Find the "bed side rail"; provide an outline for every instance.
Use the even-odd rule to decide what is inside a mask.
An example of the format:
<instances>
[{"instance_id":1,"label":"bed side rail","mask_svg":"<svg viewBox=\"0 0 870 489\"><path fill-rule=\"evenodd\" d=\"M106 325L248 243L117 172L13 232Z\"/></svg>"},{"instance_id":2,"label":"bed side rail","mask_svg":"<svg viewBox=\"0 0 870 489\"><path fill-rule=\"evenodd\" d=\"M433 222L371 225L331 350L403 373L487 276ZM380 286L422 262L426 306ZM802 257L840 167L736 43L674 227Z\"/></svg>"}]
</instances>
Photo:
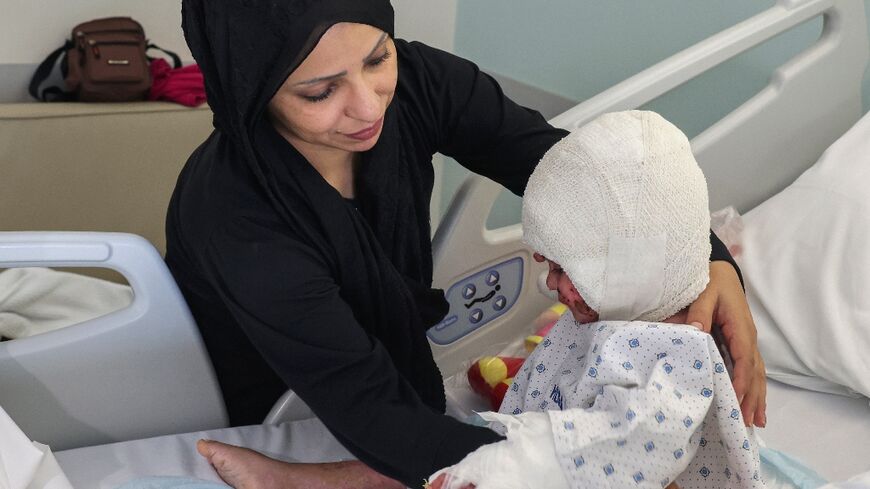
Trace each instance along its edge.
<instances>
[{"instance_id":1,"label":"bed side rail","mask_svg":"<svg viewBox=\"0 0 870 489\"><path fill-rule=\"evenodd\" d=\"M125 276L135 296L130 306L104 316L44 334L0 343L0 404L31 438L50 445L56 450L176 433L225 427L229 424L214 372L194 321L172 277L156 249L143 238L131 234L70 232L0 232L0 268L27 267L89 267L113 269Z\"/></svg>"}]
</instances>

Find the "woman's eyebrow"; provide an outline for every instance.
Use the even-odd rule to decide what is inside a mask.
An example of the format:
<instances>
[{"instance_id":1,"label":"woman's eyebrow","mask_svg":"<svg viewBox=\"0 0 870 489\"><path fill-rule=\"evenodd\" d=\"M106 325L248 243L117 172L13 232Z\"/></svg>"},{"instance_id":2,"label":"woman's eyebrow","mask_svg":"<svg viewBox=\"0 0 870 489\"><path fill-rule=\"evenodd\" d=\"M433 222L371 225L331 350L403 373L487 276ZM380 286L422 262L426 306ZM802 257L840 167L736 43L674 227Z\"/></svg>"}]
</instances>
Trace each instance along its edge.
<instances>
[{"instance_id":1,"label":"woman's eyebrow","mask_svg":"<svg viewBox=\"0 0 870 489\"><path fill-rule=\"evenodd\" d=\"M346 75L347 71L345 70L336 74L313 78L311 79L295 83L294 86L306 85L310 85L339 78ZM387 33L383 33L371 51L364 59L364 61L372 57L377 49L385 43L387 38Z\"/></svg>"},{"instance_id":2,"label":"woman's eyebrow","mask_svg":"<svg viewBox=\"0 0 870 489\"><path fill-rule=\"evenodd\" d=\"M363 61L370 59L374 54L380 46L384 44L387 38L387 33L383 33L373 48L370 52L364 59Z\"/></svg>"},{"instance_id":3,"label":"woman's eyebrow","mask_svg":"<svg viewBox=\"0 0 870 489\"><path fill-rule=\"evenodd\" d=\"M311 79L295 83L294 86L306 85L310 85L315 84L320 82L334 79L339 78L346 75L347 71L345 70L336 74L326 76L313 78Z\"/></svg>"}]
</instances>

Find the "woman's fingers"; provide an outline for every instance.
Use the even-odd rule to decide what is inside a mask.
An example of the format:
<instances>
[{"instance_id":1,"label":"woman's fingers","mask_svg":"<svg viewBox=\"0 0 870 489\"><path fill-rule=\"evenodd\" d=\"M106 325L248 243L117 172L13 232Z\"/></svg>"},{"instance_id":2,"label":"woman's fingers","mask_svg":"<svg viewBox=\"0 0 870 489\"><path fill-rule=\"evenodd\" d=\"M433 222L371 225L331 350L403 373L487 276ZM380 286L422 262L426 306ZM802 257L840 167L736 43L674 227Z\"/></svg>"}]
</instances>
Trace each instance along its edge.
<instances>
[{"instance_id":1,"label":"woman's fingers","mask_svg":"<svg viewBox=\"0 0 870 489\"><path fill-rule=\"evenodd\" d=\"M446 478L446 473L441 473L437 478L423 486L427 489L442 489L444 485Z\"/></svg>"},{"instance_id":2,"label":"woman's fingers","mask_svg":"<svg viewBox=\"0 0 870 489\"><path fill-rule=\"evenodd\" d=\"M701 294L689 307L687 318L687 323L695 326L707 333L711 332L712 323L717 300L717 295L715 287L712 281Z\"/></svg>"},{"instance_id":3,"label":"woman's fingers","mask_svg":"<svg viewBox=\"0 0 870 489\"><path fill-rule=\"evenodd\" d=\"M728 262L714 262L711 266L711 283L715 279L719 288L719 299L714 317L714 321L722 325L722 331L734 364L733 375L733 383L741 408L747 426L755 425L762 426L765 419L766 399L766 378L763 362L757 347L757 332L736 271Z\"/></svg>"},{"instance_id":4,"label":"woman's fingers","mask_svg":"<svg viewBox=\"0 0 870 489\"><path fill-rule=\"evenodd\" d=\"M756 407L755 416L754 414L755 425L761 427L766 427L766 374L763 361L759 353L756 363L756 370L761 376L761 380L759 384L760 388L760 393Z\"/></svg>"},{"instance_id":5,"label":"woman's fingers","mask_svg":"<svg viewBox=\"0 0 870 489\"><path fill-rule=\"evenodd\" d=\"M710 281L706 289L690 307L687 320L690 323L700 323L705 331L710 331L711 325L715 323L721 326L726 345L733 362L733 384L746 424L762 426L766 423L766 380L763 363L757 348L756 330L736 272L730 263L721 261L710 263Z\"/></svg>"},{"instance_id":6,"label":"woman's fingers","mask_svg":"<svg viewBox=\"0 0 870 489\"><path fill-rule=\"evenodd\" d=\"M431 482L428 483L425 487L429 489L443 489L446 487L447 479L447 473L442 473L435 479ZM461 489L475 489L475 484L467 484L463 486L462 485Z\"/></svg>"}]
</instances>

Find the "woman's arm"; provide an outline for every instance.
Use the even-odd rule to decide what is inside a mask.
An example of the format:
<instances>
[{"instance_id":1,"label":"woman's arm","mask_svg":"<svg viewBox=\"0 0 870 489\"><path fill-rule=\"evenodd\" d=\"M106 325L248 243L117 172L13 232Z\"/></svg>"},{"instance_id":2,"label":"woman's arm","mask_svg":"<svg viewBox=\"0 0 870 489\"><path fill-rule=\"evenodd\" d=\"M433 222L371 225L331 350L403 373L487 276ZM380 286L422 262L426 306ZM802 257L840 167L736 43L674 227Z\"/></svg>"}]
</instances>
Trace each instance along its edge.
<instances>
[{"instance_id":1,"label":"woman's arm","mask_svg":"<svg viewBox=\"0 0 870 489\"><path fill-rule=\"evenodd\" d=\"M536 111L520 106L507 97L493 78L483 72L472 62L425 45L397 40L396 45L400 55L399 97L419 126L420 136L428 141L430 153L440 152L455 159L469 170L492 179L518 195L522 195L529 176L545 152L566 135L567 131L553 127Z\"/></svg>"},{"instance_id":2,"label":"woman's arm","mask_svg":"<svg viewBox=\"0 0 870 489\"><path fill-rule=\"evenodd\" d=\"M364 463L382 473L412 486L419 486L424 478L436 470L454 463L481 445L501 439L491 430L467 425L434 410L422 401L412 386L396 369L389 354L378 339L366 333L345 301L320 253L265 224L241 221L214 237L204 253L215 273L213 283L235 319L270 366L311 408L341 443Z\"/></svg>"}]
</instances>

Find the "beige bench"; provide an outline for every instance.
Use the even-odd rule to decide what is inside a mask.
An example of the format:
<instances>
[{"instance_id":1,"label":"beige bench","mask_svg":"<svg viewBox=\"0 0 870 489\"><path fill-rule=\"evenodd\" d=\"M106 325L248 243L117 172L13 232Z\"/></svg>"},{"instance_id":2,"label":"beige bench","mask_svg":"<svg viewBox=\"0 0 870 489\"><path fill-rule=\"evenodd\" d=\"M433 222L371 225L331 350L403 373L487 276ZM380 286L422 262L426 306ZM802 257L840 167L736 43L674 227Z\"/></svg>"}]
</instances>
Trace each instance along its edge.
<instances>
[{"instance_id":1,"label":"beige bench","mask_svg":"<svg viewBox=\"0 0 870 489\"><path fill-rule=\"evenodd\" d=\"M162 254L165 250L164 223L166 208L178 174L189 155L212 131L211 112L206 105L193 109L162 101L118 104L56 103L0 104L0 230L113 231L136 233L148 239Z\"/></svg>"}]
</instances>

